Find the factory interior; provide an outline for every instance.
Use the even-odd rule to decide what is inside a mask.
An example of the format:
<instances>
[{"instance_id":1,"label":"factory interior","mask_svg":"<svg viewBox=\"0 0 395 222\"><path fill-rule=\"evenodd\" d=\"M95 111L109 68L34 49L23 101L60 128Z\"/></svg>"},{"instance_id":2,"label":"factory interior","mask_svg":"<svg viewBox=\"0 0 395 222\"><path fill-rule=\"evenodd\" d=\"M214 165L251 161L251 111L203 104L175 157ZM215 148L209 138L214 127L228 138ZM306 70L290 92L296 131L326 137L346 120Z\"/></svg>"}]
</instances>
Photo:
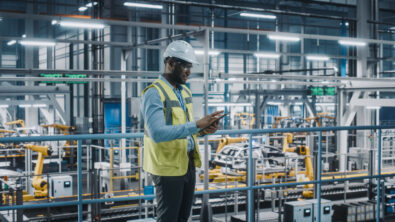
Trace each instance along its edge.
<instances>
[{"instance_id":1,"label":"factory interior","mask_svg":"<svg viewBox=\"0 0 395 222\"><path fill-rule=\"evenodd\" d=\"M144 122L141 112L142 91L165 72L163 53L172 41L183 40L193 46L198 63L193 65L186 85L191 92L195 120L221 109L228 114L219 121L219 130L215 133L197 138L202 164L196 171L196 187L189 221L212 222L310 222L395 221L395 0L124 0L0 0L0 221L157 221L157 201L152 177L143 169L144 139Z\"/></svg>"}]
</instances>

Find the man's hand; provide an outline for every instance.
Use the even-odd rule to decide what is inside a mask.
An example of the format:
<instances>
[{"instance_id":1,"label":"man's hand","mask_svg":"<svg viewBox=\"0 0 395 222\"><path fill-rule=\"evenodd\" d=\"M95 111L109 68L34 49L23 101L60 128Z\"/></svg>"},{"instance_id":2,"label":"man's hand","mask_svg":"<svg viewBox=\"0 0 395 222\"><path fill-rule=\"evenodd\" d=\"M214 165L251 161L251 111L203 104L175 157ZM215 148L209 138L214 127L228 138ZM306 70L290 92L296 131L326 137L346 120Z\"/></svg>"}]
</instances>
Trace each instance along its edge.
<instances>
[{"instance_id":1,"label":"man's hand","mask_svg":"<svg viewBox=\"0 0 395 222\"><path fill-rule=\"evenodd\" d=\"M221 116L221 115L224 111L222 109L221 111L217 111L202 118L196 121L196 124L198 128L202 129L208 126ZM215 121L217 122L211 125L211 126L204 130L204 133L209 134L213 133L217 131L219 125L219 121Z\"/></svg>"}]
</instances>

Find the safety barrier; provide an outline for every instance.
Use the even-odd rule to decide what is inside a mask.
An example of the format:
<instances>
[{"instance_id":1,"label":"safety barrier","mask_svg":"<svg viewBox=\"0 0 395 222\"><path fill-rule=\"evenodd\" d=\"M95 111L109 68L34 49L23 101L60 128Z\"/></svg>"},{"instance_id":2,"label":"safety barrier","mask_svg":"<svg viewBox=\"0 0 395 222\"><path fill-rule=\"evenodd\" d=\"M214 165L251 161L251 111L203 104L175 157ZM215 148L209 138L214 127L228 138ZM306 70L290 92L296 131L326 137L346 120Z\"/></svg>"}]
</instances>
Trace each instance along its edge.
<instances>
[{"instance_id":1,"label":"safety barrier","mask_svg":"<svg viewBox=\"0 0 395 222\"><path fill-rule=\"evenodd\" d=\"M339 181L357 180L364 179L377 179L377 196L381 196L380 178L395 176L395 174L391 174L381 175L381 139L382 129L395 129L395 125L386 125L384 126L353 126L349 127L341 126L336 127L308 128L293 128L271 129L227 130L219 130L214 135L249 134L249 153L252 154L252 136L258 134L278 133L297 132L319 132L319 137L317 162L321 163L322 151L322 131L329 131L356 130L378 130L378 158L377 175L366 176L347 178L334 179L321 181L321 164L317 165L317 172L318 177L314 181L277 184L254 186L252 176L252 155L248 155L248 187L196 191L196 195L240 191L248 191L248 206L253 204L253 189L264 189L276 187L281 187L297 185L312 184L316 184L317 188L318 206L318 216L317 221L320 221L321 199L321 183L327 183ZM0 138L0 143L35 142L46 141L69 140L77 140L78 146L77 154L78 188L78 197L77 201L68 201L52 203L45 203L33 205L22 205L6 206L0 207L0 211L23 209L39 208L78 205L78 221L83 221L83 212L82 208L84 204L100 203L104 202L138 200L156 197L153 195L144 195L133 197L112 198L84 200L82 198L82 167L81 163L82 151L82 140L118 139L129 138L142 138L144 133L130 133L128 134L93 134L75 135L53 136L21 137L8 137ZM380 198L377 198L377 212L376 221L380 221ZM253 221L253 209L249 206L248 209L248 222Z\"/></svg>"}]
</instances>

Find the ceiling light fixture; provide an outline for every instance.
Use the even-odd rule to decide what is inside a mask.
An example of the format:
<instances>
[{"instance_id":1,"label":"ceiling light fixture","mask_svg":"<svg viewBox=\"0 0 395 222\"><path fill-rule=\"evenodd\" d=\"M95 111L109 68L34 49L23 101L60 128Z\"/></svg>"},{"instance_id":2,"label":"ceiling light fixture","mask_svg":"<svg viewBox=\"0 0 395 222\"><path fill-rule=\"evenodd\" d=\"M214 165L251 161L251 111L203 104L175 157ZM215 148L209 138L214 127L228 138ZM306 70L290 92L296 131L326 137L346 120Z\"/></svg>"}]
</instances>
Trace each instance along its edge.
<instances>
[{"instance_id":1,"label":"ceiling light fixture","mask_svg":"<svg viewBox=\"0 0 395 222\"><path fill-rule=\"evenodd\" d=\"M366 42L359 41L343 40L339 40L339 42L338 40L339 44L349 46L366 46Z\"/></svg>"},{"instance_id":2,"label":"ceiling light fixture","mask_svg":"<svg viewBox=\"0 0 395 222\"><path fill-rule=\"evenodd\" d=\"M138 3L128 2L124 2L124 6L131 7L145 8L154 9L163 9L163 6L161 5L148 4Z\"/></svg>"},{"instance_id":3,"label":"ceiling light fixture","mask_svg":"<svg viewBox=\"0 0 395 222\"><path fill-rule=\"evenodd\" d=\"M96 29L102 29L106 26L104 24L98 23L94 23L84 22L86 23L80 22L62 21L61 22L60 20L59 25L63 27L79 28Z\"/></svg>"},{"instance_id":4,"label":"ceiling light fixture","mask_svg":"<svg viewBox=\"0 0 395 222\"><path fill-rule=\"evenodd\" d=\"M31 106L38 108L46 107L48 105L44 104L34 104Z\"/></svg>"},{"instance_id":5,"label":"ceiling light fixture","mask_svg":"<svg viewBox=\"0 0 395 222\"><path fill-rule=\"evenodd\" d=\"M254 53L254 56L260 58L269 58L278 59L280 56L280 54L274 53Z\"/></svg>"},{"instance_id":6,"label":"ceiling light fixture","mask_svg":"<svg viewBox=\"0 0 395 222\"><path fill-rule=\"evenodd\" d=\"M8 108L10 106L5 104L4 105L0 105L0 108Z\"/></svg>"},{"instance_id":7,"label":"ceiling light fixture","mask_svg":"<svg viewBox=\"0 0 395 222\"><path fill-rule=\"evenodd\" d=\"M56 44L55 42L49 41L34 41L28 40L24 40L19 42L21 45L30 46L55 46Z\"/></svg>"},{"instance_id":8,"label":"ceiling light fixture","mask_svg":"<svg viewBox=\"0 0 395 222\"><path fill-rule=\"evenodd\" d=\"M298 37L287 36L279 35L268 35L268 38L272 40L277 40L286 41L295 42L300 41L300 38Z\"/></svg>"},{"instance_id":9,"label":"ceiling light fixture","mask_svg":"<svg viewBox=\"0 0 395 222\"><path fill-rule=\"evenodd\" d=\"M218 51L213 50L209 50L208 54L211 56L216 56L220 54L220 52ZM204 55L204 50L195 50L195 54L198 55Z\"/></svg>"},{"instance_id":10,"label":"ceiling light fixture","mask_svg":"<svg viewBox=\"0 0 395 222\"><path fill-rule=\"evenodd\" d=\"M88 3L87 2L86 7L90 7L95 6L99 3L96 2L90 2L92 3Z\"/></svg>"},{"instance_id":11,"label":"ceiling light fixture","mask_svg":"<svg viewBox=\"0 0 395 222\"><path fill-rule=\"evenodd\" d=\"M367 106L364 108L369 109L379 109L382 107L378 106Z\"/></svg>"},{"instance_id":12,"label":"ceiling light fixture","mask_svg":"<svg viewBox=\"0 0 395 222\"><path fill-rule=\"evenodd\" d=\"M240 16L247 17L261 18L266 19L272 19L272 20L276 19L276 16L274 15L263 14L249 13L240 13Z\"/></svg>"},{"instance_id":13,"label":"ceiling light fixture","mask_svg":"<svg viewBox=\"0 0 395 222\"><path fill-rule=\"evenodd\" d=\"M27 108L33 106L30 104L19 104L18 106L21 108Z\"/></svg>"},{"instance_id":14,"label":"ceiling light fixture","mask_svg":"<svg viewBox=\"0 0 395 222\"><path fill-rule=\"evenodd\" d=\"M15 44L16 42L16 40L11 40L7 42L7 46L8 44L10 46Z\"/></svg>"},{"instance_id":15,"label":"ceiling light fixture","mask_svg":"<svg viewBox=\"0 0 395 222\"><path fill-rule=\"evenodd\" d=\"M78 11L82 12L87 10L89 8L85 6L82 6L78 8Z\"/></svg>"},{"instance_id":16,"label":"ceiling light fixture","mask_svg":"<svg viewBox=\"0 0 395 222\"><path fill-rule=\"evenodd\" d=\"M330 58L326 56L316 55L310 55L306 56L307 61L308 60L315 61L328 61L329 59Z\"/></svg>"},{"instance_id":17,"label":"ceiling light fixture","mask_svg":"<svg viewBox=\"0 0 395 222\"><path fill-rule=\"evenodd\" d=\"M267 105L278 106L283 105L285 103L277 102L268 102L266 103Z\"/></svg>"}]
</instances>

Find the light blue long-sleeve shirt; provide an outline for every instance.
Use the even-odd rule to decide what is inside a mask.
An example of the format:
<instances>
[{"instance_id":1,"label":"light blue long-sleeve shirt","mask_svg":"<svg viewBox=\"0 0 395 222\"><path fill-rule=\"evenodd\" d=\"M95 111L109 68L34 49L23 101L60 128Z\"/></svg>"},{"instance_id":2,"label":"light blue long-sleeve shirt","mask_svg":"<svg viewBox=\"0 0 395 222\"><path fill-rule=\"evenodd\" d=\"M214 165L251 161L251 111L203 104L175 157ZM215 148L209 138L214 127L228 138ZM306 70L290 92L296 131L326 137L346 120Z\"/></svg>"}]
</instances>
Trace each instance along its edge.
<instances>
[{"instance_id":1,"label":"light blue long-sleeve shirt","mask_svg":"<svg viewBox=\"0 0 395 222\"><path fill-rule=\"evenodd\" d=\"M199 130L196 125L196 121L189 122L187 117L188 122L184 124L174 125L166 125L166 123L163 109L164 107L159 94L156 88L152 87L145 92L141 100L141 112L143 117L147 132L149 137L153 139L155 143L170 141L172 140L186 138L188 139L188 152L194 148L194 143L193 139L191 135L197 133ZM186 112L185 104L183 102L180 88L174 88L162 75L158 77L171 87L177 96L183 109Z\"/></svg>"}]
</instances>

